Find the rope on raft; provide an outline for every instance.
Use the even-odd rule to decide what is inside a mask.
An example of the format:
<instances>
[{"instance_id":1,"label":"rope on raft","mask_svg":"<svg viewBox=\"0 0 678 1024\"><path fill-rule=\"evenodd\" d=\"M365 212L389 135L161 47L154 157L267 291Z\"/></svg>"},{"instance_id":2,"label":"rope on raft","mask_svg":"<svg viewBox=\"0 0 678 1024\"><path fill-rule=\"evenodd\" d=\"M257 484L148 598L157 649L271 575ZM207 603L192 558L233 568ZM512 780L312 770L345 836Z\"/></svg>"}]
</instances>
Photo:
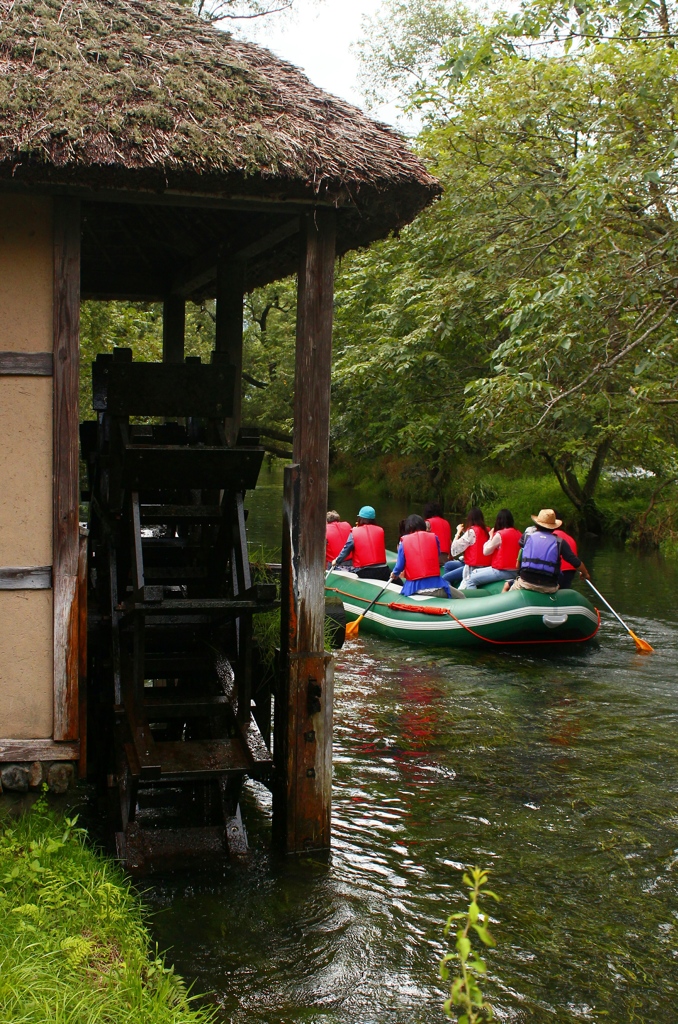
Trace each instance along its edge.
<instances>
[{"instance_id":1,"label":"rope on raft","mask_svg":"<svg viewBox=\"0 0 678 1024\"><path fill-rule=\"evenodd\" d=\"M597 621L595 629L590 635L581 638L565 639L517 640L496 640L482 635L472 629L459 619L447 608L410 605L396 602L376 602L376 604L397 611L403 611L436 616L443 616L448 615L464 629L476 637L490 644L505 646L506 645L522 645L586 642L594 637L599 630L601 622L600 612L596 607ZM327 590L355 600L364 600L355 595L333 587Z\"/></svg>"},{"instance_id":2,"label":"rope on raft","mask_svg":"<svg viewBox=\"0 0 678 1024\"><path fill-rule=\"evenodd\" d=\"M517 645L563 643L584 642L594 637L600 627L600 612L596 607L597 619L597 626L591 634L583 638L565 639L517 640L512 641L506 640L496 640L479 634L456 617L449 609L436 607L414 607L400 603L390 602L388 608L395 610L442 616L448 615L462 627L477 638L489 643L503 646L509 644Z\"/></svg>"}]
</instances>

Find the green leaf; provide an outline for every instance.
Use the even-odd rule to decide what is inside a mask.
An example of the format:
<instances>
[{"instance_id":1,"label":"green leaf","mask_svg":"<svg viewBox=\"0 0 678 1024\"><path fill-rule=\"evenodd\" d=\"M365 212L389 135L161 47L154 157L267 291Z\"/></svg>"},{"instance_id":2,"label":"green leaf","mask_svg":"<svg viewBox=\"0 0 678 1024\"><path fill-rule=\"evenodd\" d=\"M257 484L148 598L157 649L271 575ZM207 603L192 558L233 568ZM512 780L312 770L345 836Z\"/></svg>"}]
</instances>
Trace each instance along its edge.
<instances>
[{"instance_id":1,"label":"green leaf","mask_svg":"<svg viewBox=\"0 0 678 1024\"><path fill-rule=\"evenodd\" d=\"M471 950L471 943L469 939L461 933L457 938L456 947L462 961L466 961Z\"/></svg>"},{"instance_id":2,"label":"green leaf","mask_svg":"<svg viewBox=\"0 0 678 1024\"><path fill-rule=\"evenodd\" d=\"M496 946L496 942L491 934L484 925L476 924L472 926L474 928L482 942L488 947L492 947Z\"/></svg>"}]
</instances>

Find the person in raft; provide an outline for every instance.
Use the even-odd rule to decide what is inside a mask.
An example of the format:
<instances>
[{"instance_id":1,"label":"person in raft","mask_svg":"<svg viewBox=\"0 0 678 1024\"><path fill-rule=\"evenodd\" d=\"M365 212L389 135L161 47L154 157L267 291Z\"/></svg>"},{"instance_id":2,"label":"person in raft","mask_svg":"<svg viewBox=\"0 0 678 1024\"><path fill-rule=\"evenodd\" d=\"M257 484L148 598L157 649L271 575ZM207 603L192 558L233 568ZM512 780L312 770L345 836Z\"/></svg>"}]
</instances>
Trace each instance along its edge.
<instances>
[{"instance_id":1,"label":"person in raft","mask_svg":"<svg viewBox=\"0 0 678 1024\"><path fill-rule=\"evenodd\" d=\"M522 534L514 525L514 519L510 509L503 508L497 514L495 523L489 534L489 540L483 545L483 554L492 558L489 566L472 569L461 584L460 590L475 589L479 586L497 581L516 580L518 559Z\"/></svg>"},{"instance_id":2,"label":"person in raft","mask_svg":"<svg viewBox=\"0 0 678 1024\"><path fill-rule=\"evenodd\" d=\"M331 563L332 568L342 565L352 556L353 570L358 577L388 581L391 575L386 559L385 537L383 528L375 524L376 514L374 507L366 505L359 510L356 523L341 550Z\"/></svg>"},{"instance_id":3,"label":"person in raft","mask_svg":"<svg viewBox=\"0 0 678 1024\"><path fill-rule=\"evenodd\" d=\"M338 512L334 510L327 511L326 524L326 569L329 568L333 560L338 556L346 542L351 532L351 525L346 521L342 521Z\"/></svg>"},{"instance_id":4,"label":"person in raft","mask_svg":"<svg viewBox=\"0 0 678 1024\"><path fill-rule=\"evenodd\" d=\"M491 556L485 556L482 549L490 538L481 509L477 507L472 507L467 515L465 523L457 526L456 533L451 545L451 553L454 559L463 554L464 558L464 567L448 570L446 565L443 573L444 579L453 586L458 585L462 579L467 579L472 569L491 566Z\"/></svg>"},{"instance_id":5,"label":"person in raft","mask_svg":"<svg viewBox=\"0 0 678 1024\"><path fill-rule=\"evenodd\" d=\"M559 580L559 589L570 589L577 574L576 567L561 556L561 560ZM574 538L559 527L554 531L554 535L566 541L575 555L578 555L578 550L576 542ZM562 520L562 516L557 509L555 513L556 518Z\"/></svg>"},{"instance_id":6,"label":"person in raft","mask_svg":"<svg viewBox=\"0 0 678 1024\"><path fill-rule=\"evenodd\" d=\"M506 584L505 589L518 590L522 589L545 593L555 593L559 588L559 577L562 558L579 570L584 579L589 579L590 575L584 564L571 549L567 541L554 535L555 531L562 526L562 520L558 519L553 509L542 509L538 516L530 516L537 528L526 531L521 542L522 547L520 565L517 577L512 585Z\"/></svg>"},{"instance_id":7,"label":"person in raft","mask_svg":"<svg viewBox=\"0 0 678 1024\"><path fill-rule=\"evenodd\" d=\"M391 577L391 581L398 582L405 571L407 576L402 591L403 595L408 596L415 594L449 598L454 596L449 584L440 576L440 545L437 535L432 531L427 531L427 523L421 516L414 514L406 518L404 533L398 545L397 559Z\"/></svg>"},{"instance_id":8,"label":"person in raft","mask_svg":"<svg viewBox=\"0 0 678 1024\"><path fill-rule=\"evenodd\" d=\"M447 519L443 518L442 509L440 503L430 503L425 505L424 510L424 518L430 526L431 531L437 536L439 543L441 554L441 562L446 561L451 551L451 527Z\"/></svg>"}]
</instances>

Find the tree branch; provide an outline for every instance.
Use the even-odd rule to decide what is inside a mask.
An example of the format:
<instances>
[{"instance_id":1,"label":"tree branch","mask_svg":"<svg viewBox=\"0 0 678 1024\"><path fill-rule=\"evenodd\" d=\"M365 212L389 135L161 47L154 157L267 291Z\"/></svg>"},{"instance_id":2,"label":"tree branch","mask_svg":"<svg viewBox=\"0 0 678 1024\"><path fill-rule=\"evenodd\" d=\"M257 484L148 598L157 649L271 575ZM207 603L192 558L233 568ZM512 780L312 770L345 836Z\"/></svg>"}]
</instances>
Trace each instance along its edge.
<instances>
[{"instance_id":1,"label":"tree branch","mask_svg":"<svg viewBox=\"0 0 678 1024\"><path fill-rule=\"evenodd\" d=\"M678 303L674 302L660 320L646 330L640 337L623 348L619 353L607 360L597 363L589 373L576 385L552 399L547 405L542 415L535 425L535 430L542 424L556 404L583 388L599 371L610 369L633 350L641 344L670 317ZM654 311L655 313L659 304L655 304Z\"/></svg>"}]
</instances>

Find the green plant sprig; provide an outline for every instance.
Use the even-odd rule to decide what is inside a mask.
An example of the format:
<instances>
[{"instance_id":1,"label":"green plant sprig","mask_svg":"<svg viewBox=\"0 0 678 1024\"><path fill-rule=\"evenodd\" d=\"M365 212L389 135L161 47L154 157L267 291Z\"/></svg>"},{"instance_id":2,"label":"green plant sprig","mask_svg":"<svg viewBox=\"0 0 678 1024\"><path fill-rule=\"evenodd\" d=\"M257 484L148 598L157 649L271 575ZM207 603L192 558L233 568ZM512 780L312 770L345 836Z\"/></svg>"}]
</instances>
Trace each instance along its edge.
<instances>
[{"instance_id":1,"label":"green plant sprig","mask_svg":"<svg viewBox=\"0 0 678 1024\"><path fill-rule=\"evenodd\" d=\"M480 910L479 897L489 897L500 903L500 897L486 887L489 876L488 871L477 867L468 867L463 876L463 882L469 888L470 900L467 911L452 914L448 917L444 931L446 938L456 926L455 950L445 954L440 963L439 973L442 980L450 983L450 994L444 1005L445 1012L450 1019L457 1015L458 1024L476 1024L481 1021L493 1019L493 1012L489 1003L485 1001L478 979L486 973L486 964L473 947L470 936L475 932L484 946L493 947L497 944L488 927L489 915ZM452 961L458 963L460 973L450 980L450 965Z\"/></svg>"}]
</instances>

